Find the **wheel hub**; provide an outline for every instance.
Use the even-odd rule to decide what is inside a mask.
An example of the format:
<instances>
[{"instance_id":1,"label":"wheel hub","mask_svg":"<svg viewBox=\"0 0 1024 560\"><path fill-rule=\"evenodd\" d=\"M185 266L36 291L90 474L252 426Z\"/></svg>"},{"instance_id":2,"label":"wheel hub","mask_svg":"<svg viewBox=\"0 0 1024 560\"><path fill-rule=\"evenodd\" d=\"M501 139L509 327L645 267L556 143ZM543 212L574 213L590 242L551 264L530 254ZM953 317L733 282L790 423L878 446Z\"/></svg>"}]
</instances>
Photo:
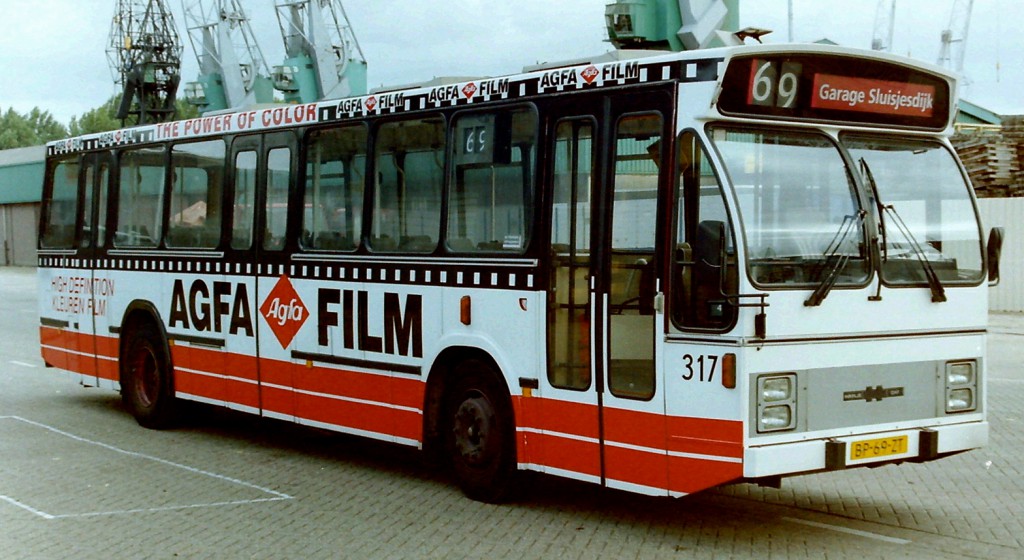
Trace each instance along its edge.
<instances>
[{"instance_id":1,"label":"wheel hub","mask_svg":"<svg viewBox=\"0 0 1024 560\"><path fill-rule=\"evenodd\" d=\"M139 403L147 407L152 406L156 400L159 389L158 385L159 381L158 377L156 359L150 350L144 349L137 353L133 368L133 378L135 381L135 392L138 398Z\"/></svg>"},{"instance_id":2,"label":"wheel hub","mask_svg":"<svg viewBox=\"0 0 1024 560\"><path fill-rule=\"evenodd\" d=\"M455 448L458 453L468 465L478 466L488 462L488 444L493 414L489 402L481 397L467 399L461 403L455 415L453 428Z\"/></svg>"}]
</instances>

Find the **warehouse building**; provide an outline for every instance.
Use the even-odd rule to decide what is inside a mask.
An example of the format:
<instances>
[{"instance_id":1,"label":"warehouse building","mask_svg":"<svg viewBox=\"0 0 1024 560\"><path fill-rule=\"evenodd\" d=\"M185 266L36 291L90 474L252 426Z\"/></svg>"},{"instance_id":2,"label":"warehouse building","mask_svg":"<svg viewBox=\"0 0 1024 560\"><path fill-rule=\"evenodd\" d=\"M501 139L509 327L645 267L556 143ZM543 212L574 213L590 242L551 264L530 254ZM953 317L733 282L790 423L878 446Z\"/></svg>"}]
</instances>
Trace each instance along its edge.
<instances>
[{"instance_id":1,"label":"warehouse building","mask_svg":"<svg viewBox=\"0 0 1024 560\"><path fill-rule=\"evenodd\" d=\"M3 250L0 256L0 266L35 266L37 261L36 254L36 239L39 220L39 204L44 171L45 146L30 147L0 151L0 242Z\"/></svg>"}]
</instances>

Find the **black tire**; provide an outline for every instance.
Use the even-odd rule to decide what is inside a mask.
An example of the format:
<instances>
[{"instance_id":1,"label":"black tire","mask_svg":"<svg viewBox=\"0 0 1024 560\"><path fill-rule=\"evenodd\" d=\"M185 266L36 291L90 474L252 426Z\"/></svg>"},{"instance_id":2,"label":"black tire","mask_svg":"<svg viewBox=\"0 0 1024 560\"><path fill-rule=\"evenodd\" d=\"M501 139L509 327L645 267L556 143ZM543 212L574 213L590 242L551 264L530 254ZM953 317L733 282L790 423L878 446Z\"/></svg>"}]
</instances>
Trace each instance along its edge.
<instances>
[{"instance_id":1,"label":"black tire","mask_svg":"<svg viewBox=\"0 0 1024 560\"><path fill-rule=\"evenodd\" d=\"M485 364L476 360L461 363L453 372L456 377L446 402L445 413L445 446L457 484L468 498L489 503L498 503L508 499L515 484L517 469L513 411L507 392L498 382L498 376Z\"/></svg>"},{"instance_id":2,"label":"black tire","mask_svg":"<svg viewBox=\"0 0 1024 560\"><path fill-rule=\"evenodd\" d=\"M171 426L175 418L176 403L173 394L170 361L167 346L162 336L153 324L143 324L130 331L120 359L121 371L121 391L123 403L141 426L153 429L163 429Z\"/></svg>"}]
</instances>

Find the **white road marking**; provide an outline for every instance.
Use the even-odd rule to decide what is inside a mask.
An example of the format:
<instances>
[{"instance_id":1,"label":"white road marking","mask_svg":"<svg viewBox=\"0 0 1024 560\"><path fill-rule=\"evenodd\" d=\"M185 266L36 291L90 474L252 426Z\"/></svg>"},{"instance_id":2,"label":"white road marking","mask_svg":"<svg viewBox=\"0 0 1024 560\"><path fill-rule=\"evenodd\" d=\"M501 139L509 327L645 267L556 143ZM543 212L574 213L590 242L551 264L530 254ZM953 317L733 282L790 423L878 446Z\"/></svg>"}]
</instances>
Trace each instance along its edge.
<instances>
[{"instance_id":1,"label":"white road marking","mask_svg":"<svg viewBox=\"0 0 1024 560\"><path fill-rule=\"evenodd\" d=\"M72 434L51 426L16 416L0 416L0 420L15 420L67 437L78 442L94 445L123 455L151 461L185 470L193 474L202 475L249 488L268 494L273 497L231 501L203 503L109 511L102 511L71 514L55 514L42 511L32 507L13 498L0 494L0 500L30 512L45 519L59 519L116 515L201 508L234 505L251 504L295 499L294 497L271 489L230 477L137 452L127 450Z\"/></svg>"},{"instance_id":2,"label":"white road marking","mask_svg":"<svg viewBox=\"0 0 1024 560\"><path fill-rule=\"evenodd\" d=\"M10 360L9 363L25 367L34 368L39 367L35 364L34 364L26 362L14 360Z\"/></svg>"},{"instance_id":3,"label":"white road marking","mask_svg":"<svg viewBox=\"0 0 1024 560\"><path fill-rule=\"evenodd\" d=\"M0 495L0 500L4 501L32 513L45 519L54 519L54 516L41 511L34 508L7 496Z\"/></svg>"},{"instance_id":4,"label":"white road marking","mask_svg":"<svg viewBox=\"0 0 1024 560\"><path fill-rule=\"evenodd\" d=\"M870 532L858 530L850 528L811 521L797 518L787 517L781 518L785 521L838 532L859 536L896 544L907 544L913 542L906 539L897 538Z\"/></svg>"}]
</instances>

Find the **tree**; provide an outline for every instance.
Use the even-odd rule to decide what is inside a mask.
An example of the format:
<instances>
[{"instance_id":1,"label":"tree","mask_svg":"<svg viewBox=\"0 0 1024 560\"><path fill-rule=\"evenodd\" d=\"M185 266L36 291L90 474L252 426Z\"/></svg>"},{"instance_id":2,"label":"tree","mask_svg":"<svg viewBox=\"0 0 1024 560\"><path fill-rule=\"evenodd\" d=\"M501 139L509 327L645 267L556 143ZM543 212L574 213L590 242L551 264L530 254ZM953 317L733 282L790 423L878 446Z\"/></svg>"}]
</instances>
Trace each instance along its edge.
<instances>
[{"instance_id":1,"label":"tree","mask_svg":"<svg viewBox=\"0 0 1024 560\"><path fill-rule=\"evenodd\" d=\"M47 111L42 111L38 108L33 108L26 117L38 137L39 144L67 137L68 131L66 127L60 123Z\"/></svg>"},{"instance_id":2,"label":"tree","mask_svg":"<svg viewBox=\"0 0 1024 560\"><path fill-rule=\"evenodd\" d=\"M0 117L0 149L9 149L33 145L34 135L30 125L24 117L16 112L12 109L10 109Z\"/></svg>"},{"instance_id":3,"label":"tree","mask_svg":"<svg viewBox=\"0 0 1024 560\"><path fill-rule=\"evenodd\" d=\"M121 128L121 123L115 116L118 107L120 102L120 93L113 96L104 104L83 114L79 117L72 117L69 124L69 131L71 136L76 136L109 131Z\"/></svg>"},{"instance_id":4,"label":"tree","mask_svg":"<svg viewBox=\"0 0 1024 560\"><path fill-rule=\"evenodd\" d=\"M195 118L199 116L198 106L191 104L181 98L177 98L175 103L176 107L176 111L175 120L182 120Z\"/></svg>"},{"instance_id":5,"label":"tree","mask_svg":"<svg viewBox=\"0 0 1024 560\"><path fill-rule=\"evenodd\" d=\"M105 132L122 128L122 123L116 116L121 100L121 94L115 94L104 104L83 114L79 117L72 117L68 128L71 136L76 136L95 133ZM179 99L176 102L176 114L175 119L179 120L198 117L198 107Z\"/></svg>"},{"instance_id":6,"label":"tree","mask_svg":"<svg viewBox=\"0 0 1024 560\"><path fill-rule=\"evenodd\" d=\"M26 115L21 115L11 108L0 116L0 149L8 149L40 145L50 141L66 137L68 133L64 126L57 122L49 112L34 108Z\"/></svg>"}]
</instances>

